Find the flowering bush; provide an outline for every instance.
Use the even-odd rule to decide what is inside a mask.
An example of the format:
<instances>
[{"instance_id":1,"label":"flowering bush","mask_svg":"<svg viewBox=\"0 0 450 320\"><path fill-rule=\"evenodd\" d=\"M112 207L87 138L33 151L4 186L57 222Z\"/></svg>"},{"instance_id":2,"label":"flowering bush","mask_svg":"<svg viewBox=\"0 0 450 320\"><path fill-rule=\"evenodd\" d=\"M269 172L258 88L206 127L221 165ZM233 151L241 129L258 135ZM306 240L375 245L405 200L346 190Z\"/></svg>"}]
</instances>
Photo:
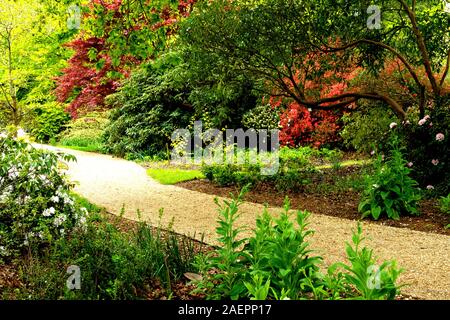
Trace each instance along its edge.
<instances>
[{"instance_id":1,"label":"flowering bush","mask_svg":"<svg viewBox=\"0 0 450 320\"><path fill-rule=\"evenodd\" d=\"M385 214L388 218L397 219L404 213L418 215L417 201L421 198L416 181L410 177L411 170L408 165L407 161L403 159L402 153L396 144L393 143L390 159L383 163L383 156L379 156L375 164L375 174L371 176L366 176L366 188L363 193L358 209L362 213L363 217L371 216L376 220Z\"/></svg>"},{"instance_id":2,"label":"flowering bush","mask_svg":"<svg viewBox=\"0 0 450 320\"><path fill-rule=\"evenodd\" d=\"M439 108L432 108L430 114L417 121L411 121L410 124L404 126L407 148L407 157L413 164L413 176L419 183L423 187L429 186L426 188L439 195L447 195L450 191L450 161L449 157L450 151L450 104Z\"/></svg>"},{"instance_id":3,"label":"flowering bush","mask_svg":"<svg viewBox=\"0 0 450 320\"><path fill-rule=\"evenodd\" d=\"M278 129L279 125L278 126L280 119L278 113L274 110L270 104L260 105L244 114L242 122L243 126L248 129L252 128L255 129Z\"/></svg>"},{"instance_id":4,"label":"flowering bush","mask_svg":"<svg viewBox=\"0 0 450 320\"><path fill-rule=\"evenodd\" d=\"M73 156L51 153L33 148L30 144L2 135L0 141L0 260L15 255L28 246L39 246L64 236L74 228L78 227L83 228L86 222L87 209L79 208L70 194L71 185L66 181L65 175L58 170L59 160L70 161L74 160Z\"/></svg>"}]
</instances>

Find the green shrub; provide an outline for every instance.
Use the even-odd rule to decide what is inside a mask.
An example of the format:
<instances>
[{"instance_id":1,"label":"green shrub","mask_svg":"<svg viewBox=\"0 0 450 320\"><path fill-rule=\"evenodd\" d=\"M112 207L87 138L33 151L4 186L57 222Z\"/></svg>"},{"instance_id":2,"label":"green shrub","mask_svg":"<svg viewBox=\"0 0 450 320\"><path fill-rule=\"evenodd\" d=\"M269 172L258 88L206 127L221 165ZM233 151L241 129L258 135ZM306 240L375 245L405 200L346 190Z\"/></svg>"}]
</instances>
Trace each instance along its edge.
<instances>
[{"instance_id":1,"label":"green shrub","mask_svg":"<svg viewBox=\"0 0 450 320\"><path fill-rule=\"evenodd\" d=\"M102 113L90 113L69 123L65 131L60 134L59 139L59 144L63 146L79 148L88 151L103 151L103 134L108 122L107 115Z\"/></svg>"},{"instance_id":2,"label":"green shrub","mask_svg":"<svg viewBox=\"0 0 450 320\"><path fill-rule=\"evenodd\" d=\"M448 197L441 197L440 202L440 207L442 212L445 213L450 214L450 194L446 196Z\"/></svg>"},{"instance_id":3,"label":"green shrub","mask_svg":"<svg viewBox=\"0 0 450 320\"><path fill-rule=\"evenodd\" d=\"M421 119L411 117L410 124L403 126L401 132L404 138L406 146L406 158L413 163L412 170L413 168L412 177L419 182L419 185L423 188L427 187L433 189L433 194L443 196L450 193L450 118L450 98L445 105L435 106L430 109L430 114Z\"/></svg>"},{"instance_id":4,"label":"green shrub","mask_svg":"<svg viewBox=\"0 0 450 320\"><path fill-rule=\"evenodd\" d=\"M374 174L366 177L366 186L363 192L358 209L364 217L370 216L377 220L383 216L393 219L399 219L401 215L408 214L419 215L418 206L418 202L421 198L416 181L410 177L411 170L407 165L407 161L403 159L403 155L397 144L393 143L390 158L384 162L381 154L375 162L375 170Z\"/></svg>"},{"instance_id":5,"label":"green shrub","mask_svg":"<svg viewBox=\"0 0 450 320\"><path fill-rule=\"evenodd\" d=\"M347 244L347 253L350 265L339 263L331 266L326 275L321 274L319 268L323 258L311 252L307 238L314 232L307 229L308 212L297 211L293 219L287 199L284 210L278 218L274 218L266 211L256 220L256 228L250 238L241 237L244 229L234 227L239 217L239 207L246 189L238 196L230 201L226 200L221 204L216 200L219 210L218 226L216 230L220 246L208 254L197 256L196 265L201 273L200 280L194 281L197 286L195 292L202 292L210 299L236 299L240 298L261 299L339 299L343 298L366 299L394 299L400 288L396 283L401 270L397 269L395 262L386 261L378 268L371 249L360 246L363 239L360 225L352 237L354 246Z\"/></svg>"},{"instance_id":6,"label":"green shrub","mask_svg":"<svg viewBox=\"0 0 450 320\"><path fill-rule=\"evenodd\" d=\"M389 129L390 122L398 121L394 113L388 112L384 105L369 103L361 106L358 111L352 112L343 116L344 126L341 135L346 146L364 152L368 153L375 149L378 149L385 144L386 138L386 133Z\"/></svg>"},{"instance_id":7,"label":"green shrub","mask_svg":"<svg viewBox=\"0 0 450 320\"><path fill-rule=\"evenodd\" d=\"M272 183L279 191L295 190L299 190L304 186L310 183L310 176L316 170L311 161L312 155L320 155L320 151L315 151L311 148L303 148L295 149L283 148L278 152L279 160L279 169L277 173L273 175L262 175L263 164L260 162L253 164L246 160L244 164L231 164L209 165L203 165L202 171L207 179L216 183L221 186L226 186L235 185L241 187L249 184L253 186L259 183L264 182ZM235 158L234 162L237 162Z\"/></svg>"},{"instance_id":8,"label":"green shrub","mask_svg":"<svg viewBox=\"0 0 450 320\"><path fill-rule=\"evenodd\" d=\"M446 196L448 197L441 197L440 202L440 208L443 213L450 215L450 194ZM449 223L446 227L446 228L450 228L450 224Z\"/></svg>"},{"instance_id":9,"label":"green shrub","mask_svg":"<svg viewBox=\"0 0 450 320\"><path fill-rule=\"evenodd\" d=\"M364 239L360 223L353 234L352 239L352 244L347 243L346 248L347 258L351 264L338 263L329 267L329 274L334 275L335 279L341 279L344 281L332 281L333 284L340 283L335 289L339 292L356 295L358 299L375 300L385 299L392 300L398 295L401 286L396 285L399 276L403 270L397 268L395 261L384 261L379 267L373 254L373 250L366 247L360 247ZM344 269L345 273L339 273L338 268ZM330 283L330 278L326 282Z\"/></svg>"},{"instance_id":10,"label":"green shrub","mask_svg":"<svg viewBox=\"0 0 450 320\"><path fill-rule=\"evenodd\" d=\"M0 169L0 258L10 258L19 253L24 249L35 246L40 247L67 235L75 228L85 228L87 209L78 207L70 193L71 186L67 181L65 175L59 171L58 165L61 160L68 161L75 160L71 155L55 154L33 148L31 145L13 138L0 137L0 152L1 156Z\"/></svg>"},{"instance_id":11,"label":"green shrub","mask_svg":"<svg viewBox=\"0 0 450 320\"><path fill-rule=\"evenodd\" d=\"M172 134L176 129L185 128L189 125L191 116L195 110L190 108L187 99L187 83L179 83L176 79L175 69L179 62L178 58L169 55L163 59L141 66L124 84L118 92L108 97L107 101L110 106L114 108L110 117L110 122L105 131L107 151L119 156L136 153L142 153L146 155L155 155L165 151L170 144Z\"/></svg>"},{"instance_id":12,"label":"green shrub","mask_svg":"<svg viewBox=\"0 0 450 320\"><path fill-rule=\"evenodd\" d=\"M26 118L24 126L27 131L40 142L47 142L52 139L54 139L64 128L64 126L70 121L70 115L64 111L64 106L56 102L50 102L40 105L32 105L28 107L28 112L29 116Z\"/></svg>"},{"instance_id":13,"label":"green shrub","mask_svg":"<svg viewBox=\"0 0 450 320\"><path fill-rule=\"evenodd\" d=\"M120 232L115 223L108 222L103 218L95 220L89 219L87 229L85 233L76 232L68 239L60 239L46 251L37 255L33 255L33 259L24 263L22 278L27 285L21 294L27 299L133 299L144 298L146 285L151 285L151 281L160 281L170 292L172 284L179 280L185 272L194 271L191 266L195 252L194 241L171 233L167 236L156 230L146 223L140 223L130 231ZM69 265L75 265L80 268L81 278L81 290L69 291L65 282L67 278L66 270Z\"/></svg>"}]
</instances>

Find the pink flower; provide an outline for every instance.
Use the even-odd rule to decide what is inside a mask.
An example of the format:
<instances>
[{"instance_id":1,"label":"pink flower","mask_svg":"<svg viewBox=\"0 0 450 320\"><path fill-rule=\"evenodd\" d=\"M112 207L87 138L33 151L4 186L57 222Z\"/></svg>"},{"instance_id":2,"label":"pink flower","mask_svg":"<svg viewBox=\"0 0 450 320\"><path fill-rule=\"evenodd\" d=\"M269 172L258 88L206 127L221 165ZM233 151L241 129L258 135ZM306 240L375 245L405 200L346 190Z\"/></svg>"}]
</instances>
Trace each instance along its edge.
<instances>
[{"instance_id":1,"label":"pink flower","mask_svg":"<svg viewBox=\"0 0 450 320\"><path fill-rule=\"evenodd\" d=\"M426 121L425 119L421 119L418 123L421 127L423 125L427 122Z\"/></svg>"},{"instance_id":2,"label":"pink flower","mask_svg":"<svg viewBox=\"0 0 450 320\"><path fill-rule=\"evenodd\" d=\"M439 164L439 160L438 159L434 159L431 161L433 165L437 166Z\"/></svg>"},{"instance_id":3,"label":"pink flower","mask_svg":"<svg viewBox=\"0 0 450 320\"><path fill-rule=\"evenodd\" d=\"M371 157L372 156L376 153L375 152L373 149L370 153Z\"/></svg>"},{"instance_id":4,"label":"pink flower","mask_svg":"<svg viewBox=\"0 0 450 320\"><path fill-rule=\"evenodd\" d=\"M429 127L432 127L434 125L432 124L434 123L430 122Z\"/></svg>"},{"instance_id":5,"label":"pink flower","mask_svg":"<svg viewBox=\"0 0 450 320\"><path fill-rule=\"evenodd\" d=\"M426 121L430 119L430 116L428 115L426 115L423 119Z\"/></svg>"},{"instance_id":6,"label":"pink flower","mask_svg":"<svg viewBox=\"0 0 450 320\"><path fill-rule=\"evenodd\" d=\"M445 138L444 134L442 133L438 133L436 136L436 141L443 141Z\"/></svg>"},{"instance_id":7,"label":"pink flower","mask_svg":"<svg viewBox=\"0 0 450 320\"><path fill-rule=\"evenodd\" d=\"M413 168L413 162L409 162L408 161L407 166L411 168L412 166Z\"/></svg>"},{"instance_id":8,"label":"pink flower","mask_svg":"<svg viewBox=\"0 0 450 320\"><path fill-rule=\"evenodd\" d=\"M392 122L390 125L390 129L395 129L393 128L397 127L397 123L396 122Z\"/></svg>"},{"instance_id":9,"label":"pink flower","mask_svg":"<svg viewBox=\"0 0 450 320\"><path fill-rule=\"evenodd\" d=\"M425 188L428 190L434 190L434 187L431 185L429 185Z\"/></svg>"}]
</instances>

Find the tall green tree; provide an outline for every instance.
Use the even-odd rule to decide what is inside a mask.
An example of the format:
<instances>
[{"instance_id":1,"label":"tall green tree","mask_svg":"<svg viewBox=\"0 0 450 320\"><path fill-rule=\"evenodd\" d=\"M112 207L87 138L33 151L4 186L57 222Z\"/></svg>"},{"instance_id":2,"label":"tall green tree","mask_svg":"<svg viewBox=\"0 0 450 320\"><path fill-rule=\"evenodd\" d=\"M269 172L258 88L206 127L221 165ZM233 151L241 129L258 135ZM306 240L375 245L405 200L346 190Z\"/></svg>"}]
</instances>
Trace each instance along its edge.
<instances>
[{"instance_id":1,"label":"tall green tree","mask_svg":"<svg viewBox=\"0 0 450 320\"><path fill-rule=\"evenodd\" d=\"M450 61L450 14L445 11L446 2L442 0L380 0L375 2L367 0L246 0L238 1L218 0L213 2L203 1L197 5L190 18L184 23L181 34L188 49L196 59L191 62L212 66L215 71L225 73L233 69L250 78L257 79L266 92L288 98L311 109L327 110L346 107L362 100L381 101L391 108L401 119L405 119L407 107L416 105L423 117L427 106L441 103L449 94L447 79ZM340 75L340 70L349 66L361 68L360 85L356 86L346 82L348 89L343 93L325 96L308 90L308 81L323 81L325 74L333 81L347 82ZM387 62L394 62L396 67L389 78L396 85L387 87L385 81L381 82L379 77L386 69ZM398 97L406 90L411 98L406 102ZM324 62L313 57L327 54L327 58Z\"/></svg>"}]
</instances>

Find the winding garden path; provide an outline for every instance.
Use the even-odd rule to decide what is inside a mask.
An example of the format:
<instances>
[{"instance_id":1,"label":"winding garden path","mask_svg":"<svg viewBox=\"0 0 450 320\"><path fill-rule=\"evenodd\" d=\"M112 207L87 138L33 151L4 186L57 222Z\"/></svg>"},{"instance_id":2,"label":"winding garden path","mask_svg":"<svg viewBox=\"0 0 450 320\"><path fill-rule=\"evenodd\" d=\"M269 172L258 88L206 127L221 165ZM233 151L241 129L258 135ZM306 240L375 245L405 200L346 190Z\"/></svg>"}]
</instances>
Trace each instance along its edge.
<instances>
[{"instance_id":1,"label":"winding garden path","mask_svg":"<svg viewBox=\"0 0 450 320\"><path fill-rule=\"evenodd\" d=\"M69 176L78 183L75 191L97 205L105 207L110 213L118 213L125 207L125 217L136 221L138 209L142 218L154 224L159 224L159 209L164 207L164 214L161 222L164 227L174 218L173 228L176 232L200 238L203 232L205 242L214 244L217 210L213 196L200 193L173 186L161 185L147 176L144 168L135 163L107 156L64 149L64 152L76 155L78 162L69 164ZM396 259L399 266L406 270L401 277L401 282L410 284L401 291L405 294L424 299L450 299L450 237L448 236L396 228L369 223L363 223L364 231L368 238L366 243L373 248L376 255L381 259ZM350 241L352 230L357 226L354 222L329 216L312 214L309 227L317 231L310 239L314 249L323 255L327 264L345 259L345 242ZM251 203L244 203L241 207L242 215L239 220L240 224L250 227L254 226L256 216L262 212L263 206ZM279 209L271 208L270 212L279 212ZM57 151L57 148L44 146L48 149Z\"/></svg>"}]
</instances>

